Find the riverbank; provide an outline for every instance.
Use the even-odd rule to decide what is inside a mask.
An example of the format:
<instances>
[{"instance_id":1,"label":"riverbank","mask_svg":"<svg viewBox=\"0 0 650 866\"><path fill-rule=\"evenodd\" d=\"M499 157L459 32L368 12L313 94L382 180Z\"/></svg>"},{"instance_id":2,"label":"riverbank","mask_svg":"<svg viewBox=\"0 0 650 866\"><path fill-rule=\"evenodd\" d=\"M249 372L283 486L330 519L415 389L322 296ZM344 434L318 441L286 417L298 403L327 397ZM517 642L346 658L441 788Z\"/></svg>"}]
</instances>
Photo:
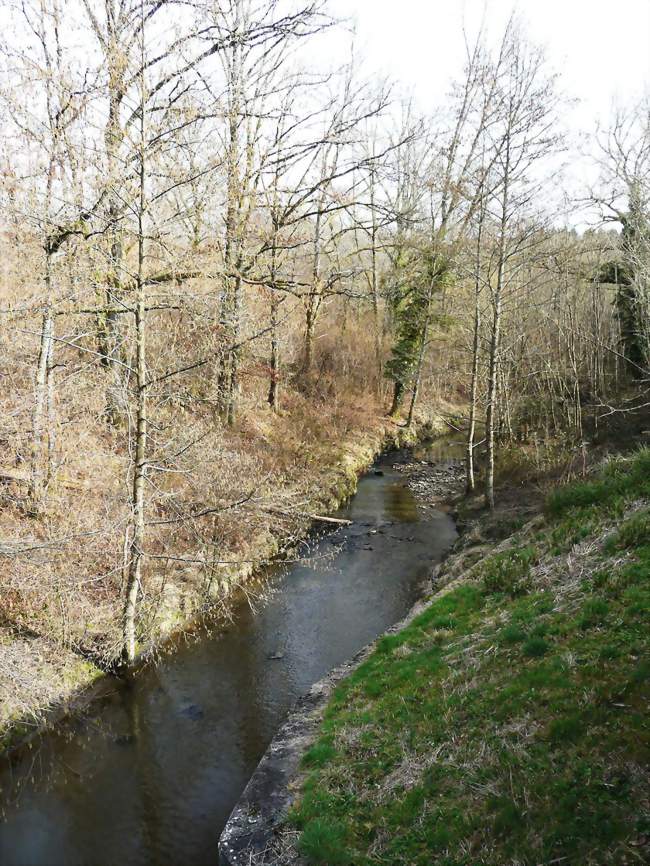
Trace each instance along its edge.
<instances>
[{"instance_id":1,"label":"riverbank","mask_svg":"<svg viewBox=\"0 0 650 866\"><path fill-rule=\"evenodd\" d=\"M265 522L258 521L256 533L238 543L238 547L218 565L219 577L213 584L212 597L207 601L203 583L185 571L165 574L153 627L148 642L140 647L142 654L147 655L207 610L226 617L229 596L247 583L255 571L292 546L309 531L312 514L328 514L353 493L359 476L371 465L377 454L389 447L399 447L415 441L420 436L441 434L446 428L442 415L420 419L417 428L408 430L381 416L366 418L362 426L350 432L343 441L317 446L317 461L310 455L310 468L307 473L299 463L294 467L299 476L284 474L284 489L267 490L265 502L289 503L283 513L275 517L267 513ZM56 642L21 622L12 622L0 627L0 747L6 749L15 747L68 714L82 711L97 697L105 694L110 685L101 667L65 643Z\"/></svg>"},{"instance_id":2,"label":"riverbank","mask_svg":"<svg viewBox=\"0 0 650 866\"><path fill-rule=\"evenodd\" d=\"M229 866L247 862L242 852L254 845L256 864L342 866L453 864L575 863L604 864L645 862L650 853L650 734L647 709L650 696L650 522L650 453L646 448L633 457L612 460L591 480L558 489L547 497L543 511L489 548L466 535L461 550L440 569L432 597L396 632L389 632L348 666L324 681L303 701L263 760L222 838L222 860ZM270 814L258 809L264 797L274 805Z\"/></svg>"},{"instance_id":3,"label":"riverbank","mask_svg":"<svg viewBox=\"0 0 650 866\"><path fill-rule=\"evenodd\" d=\"M384 453L359 480L356 492L334 515L341 523L315 526L293 557L271 566L252 582L253 600L241 593L234 597L230 621L179 635L173 651L162 653L126 684L113 680L113 694L47 733L0 765L4 819L0 824L0 860L4 866L62 866L69 863L115 864L161 866L191 862L197 866L215 866L217 837L259 761L295 703L311 686L404 616L421 594L434 561L439 563L458 537L450 514L420 505L395 467L396 451Z\"/></svg>"}]
</instances>

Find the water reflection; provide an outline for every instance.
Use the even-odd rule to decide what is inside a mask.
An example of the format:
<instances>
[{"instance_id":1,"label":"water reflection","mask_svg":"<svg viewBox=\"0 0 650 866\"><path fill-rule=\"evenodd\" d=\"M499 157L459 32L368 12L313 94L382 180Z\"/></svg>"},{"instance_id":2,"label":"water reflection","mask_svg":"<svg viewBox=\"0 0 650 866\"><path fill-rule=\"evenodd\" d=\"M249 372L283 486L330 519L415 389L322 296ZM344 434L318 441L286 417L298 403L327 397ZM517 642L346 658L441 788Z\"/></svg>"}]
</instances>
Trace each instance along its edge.
<instances>
[{"instance_id":1,"label":"water reflection","mask_svg":"<svg viewBox=\"0 0 650 866\"><path fill-rule=\"evenodd\" d=\"M414 498L406 486L401 482L396 482L386 486L385 493L384 513L387 520L402 522L417 522L419 518L418 507Z\"/></svg>"},{"instance_id":2,"label":"water reflection","mask_svg":"<svg viewBox=\"0 0 650 866\"><path fill-rule=\"evenodd\" d=\"M464 463L466 455L466 442L463 435L454 433L448 438L442 438L420 444L413 451L413 455L416 460L424 461L431 463L446 465Z\"/></svg>"}]
</instances>

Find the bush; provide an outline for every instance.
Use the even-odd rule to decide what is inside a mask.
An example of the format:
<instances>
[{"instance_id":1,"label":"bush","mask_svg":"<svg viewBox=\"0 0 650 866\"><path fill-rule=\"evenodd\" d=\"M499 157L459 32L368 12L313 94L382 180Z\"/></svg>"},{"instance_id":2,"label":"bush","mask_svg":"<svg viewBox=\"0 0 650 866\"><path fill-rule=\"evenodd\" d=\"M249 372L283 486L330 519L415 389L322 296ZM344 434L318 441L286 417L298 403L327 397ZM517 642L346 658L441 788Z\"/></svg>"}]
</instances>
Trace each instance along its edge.
<instances>
[{"instance_id":1,"label":"bush","mask_svg":"<svg viewBox=\"0 0 650 866\"><path fill-rule=\"evenodd\" d=\"M556 719L551 722L549 726L548 735L550 741L559 744L577 740L584 732L584 726L578 714L573 714L565 717Z\"/></svg>"},{"instance_id":2,"label":"bush","mask_svg":"<svg viewBox=\"0 0 650 866\"><path fill-rule=\"evenodd\" d=\"M548 496L546 506L548 512L552 515L558 517L570 510L604 504L611 495L612 491L612 485L608 485L603 479L597 481L577 483L558 488Z\"/></svg>"},{"instance_id":3,"label":"bush","mask_svg":"<svg viewBox=\"0 0 650 866\"><path fill-rule=\"evenodd\" d=\"M514 624L509 624L500 631L499 636L499 642L503 645L512 645L524 641L526 638L526 633L518 626Z\"/></svg>"}]
</instances>

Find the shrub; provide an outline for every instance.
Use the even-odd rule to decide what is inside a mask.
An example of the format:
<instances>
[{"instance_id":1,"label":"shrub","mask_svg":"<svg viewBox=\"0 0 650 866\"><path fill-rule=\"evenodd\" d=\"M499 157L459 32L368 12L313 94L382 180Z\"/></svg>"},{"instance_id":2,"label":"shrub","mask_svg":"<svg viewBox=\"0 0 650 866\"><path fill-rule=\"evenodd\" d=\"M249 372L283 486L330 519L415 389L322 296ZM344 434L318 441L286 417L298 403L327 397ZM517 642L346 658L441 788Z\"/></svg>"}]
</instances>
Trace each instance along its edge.
<instances>
[{"instance_id":1,"label":"shrub","mask_svg":"<svg viewBox=\"0 0 650 866\"><path fill-rule=\"evenodd\" d=\"M558 488L548 496L546 506L547 512L554 516L558 517L575 508L584 508L595 505L603 504L611 493L609 486L602 479L597 481L577 483Z\"/></svg>"},{"instance_id":2,"label":"shrub","mask_svg":"<svg viewBox=\"0 0 650 866\"><path fill-rule=\"evenodd\" d=\"M502 629L499 634L499 640L501 644L510 645L524 641L526 637L526 633L518 626L511 623Z\"/></svg>"},{"instance_id":3,"label":"shrub","mask_svg":"<svg viewBox=\"0 0 650 866\"><path fill-rule=\"evenodd\" d=\"M618 659L621 655L621 651L617 647L612 644L607 644L600 649L599 654L599 658L605 661L609 661Z\"/></svg>"},{"instance_id":4,"label":"shrub","mask_svg":"<svg viewBox=\"0 0 650 866\"><path fill-rule=\"evenodd\" d=\"M506 798L500 798L494 800L489 804L494 811L494 830L496 835L502 837L508 837L520 827L524 821L521 811L513 801Z\"/></svg>"},{"instance_id":5,"label":"shrub","mask_svg":"<svg viewBox=\"0 0 650 866\"><path fill-rule=\"evenodd\" d=\"M551 722L549 726L548 735L550 741L558 744L574 741L584 732L584 726L580 718L576 713L565 717L556 719Z\"/></svg>"},{"instance_id":6,"label":"shrub","mask_svg":"<svg viewBox=\"0 0 650 866\"><path fill-rule=\"evenodd\" d=\"M403 635L399 634L394 634L392 635L386 635L380 638L377 643L377 653L390 653L401 645L404 640Z\"/></svg>"}]
</instances>

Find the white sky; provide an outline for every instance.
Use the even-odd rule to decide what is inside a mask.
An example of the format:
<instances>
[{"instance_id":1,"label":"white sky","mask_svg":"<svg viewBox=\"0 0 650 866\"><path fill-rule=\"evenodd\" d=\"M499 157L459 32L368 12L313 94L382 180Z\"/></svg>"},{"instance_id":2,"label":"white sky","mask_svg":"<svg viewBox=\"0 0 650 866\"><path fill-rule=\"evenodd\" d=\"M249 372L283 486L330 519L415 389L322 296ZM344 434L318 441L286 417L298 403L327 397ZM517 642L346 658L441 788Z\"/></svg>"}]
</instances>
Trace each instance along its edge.
<instances>
[{"instance_id":1,"label":"white sky","mask_svg":"<svg viewBox=\"0 0 650 866\"><path fill-rule=\"evenodd\" d=\"M625 101L639 96L650 83L650 0L518 0L444 0L331 0L333 10L342 17L352 16L357 21L357 43L371 70L381 71L411 89L423 111L432 108L445 94L450 76L460 71L463 56L462 25L464 19L469 34L476 33L486 5L489 32L497 38L514 4L527 22L529 37L547 46L551 66L562 73L563 89L567 95L582 100L573 115L573 128L591 129L597 117L606 119L613 97L619 96Z\"/></svg>"}]
</instances>

